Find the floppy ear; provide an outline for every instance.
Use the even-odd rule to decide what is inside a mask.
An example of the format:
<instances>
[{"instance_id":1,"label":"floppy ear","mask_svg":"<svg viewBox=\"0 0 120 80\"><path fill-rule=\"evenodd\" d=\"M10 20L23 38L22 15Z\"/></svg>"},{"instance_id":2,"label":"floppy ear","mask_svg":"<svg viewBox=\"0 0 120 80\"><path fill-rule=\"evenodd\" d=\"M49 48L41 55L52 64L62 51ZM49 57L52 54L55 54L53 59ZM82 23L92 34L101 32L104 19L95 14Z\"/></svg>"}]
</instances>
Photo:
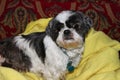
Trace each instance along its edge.
<instances>
[{"instance_id":1,"label":"floppy ear","mask_svg":"<svg viewBox=\"0 0 120 80\"><path fill-rule=\"evenodd\" d=\"M49 23L46 29L46 33L47 35L50 34L50 26Z\"/></svg>"},{"instance_id":2,"label":"floppy ear","mask_svg":"<svg viewBox=\"0 0 120 80\"><path fill-rule=\"evenodd\" d=\"M52 25L52 20L50 20L46 29L46 33L47 35L51 35L51 31Z\"/></svg>"},{"instance_id":3,"label":"floppy ear","mask_svg":"<svg viewBox=\"0 0 120 80\"><path fill-rule=\"evenodd\" d=\"M87 24L87 28L90 29L91 28L93 24L93 20L89 17L87 16L83 13L79 11L77 11L78 14L83 17L83 21L86 26Z\"/></svg>"},{"instance_id":4,"label":"floppy ear","mask_svg":"<svg viewBox=\"0 0 120 80\"><path fill-rule=\"evenodd\" d=\"M90 28L91 28L93 24L93 20L89 17L85 15L84 18L84 22L90 30Z\"/></svg>"}]
</instances>

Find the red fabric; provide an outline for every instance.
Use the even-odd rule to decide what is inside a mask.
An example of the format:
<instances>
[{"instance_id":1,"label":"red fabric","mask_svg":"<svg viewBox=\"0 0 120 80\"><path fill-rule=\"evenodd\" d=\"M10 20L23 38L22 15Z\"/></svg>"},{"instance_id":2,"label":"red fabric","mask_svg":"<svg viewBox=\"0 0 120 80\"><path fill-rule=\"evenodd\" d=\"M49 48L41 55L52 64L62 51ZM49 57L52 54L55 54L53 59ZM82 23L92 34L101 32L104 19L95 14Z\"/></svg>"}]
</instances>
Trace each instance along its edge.
<instances>
[{"instance_id":1,"label":"red fabric","mask_svg":"<svg viewBox=\"0 0 120 80\"><path fill-rule=\"evenodd\" d=\"M100 30L104 32L109 36L112 38L120 41L120 1L118 0L53 0L55 1L49 0L0 0L0 39L6 38L11 36L16 35L24 31L27 24L31 21L36 20L40 18L51 17L55 16L56 14L63 10L77 10L81 11L92 18L94 22L94 23L93 27L97 30Z\"/></svg>"}]
</instances>

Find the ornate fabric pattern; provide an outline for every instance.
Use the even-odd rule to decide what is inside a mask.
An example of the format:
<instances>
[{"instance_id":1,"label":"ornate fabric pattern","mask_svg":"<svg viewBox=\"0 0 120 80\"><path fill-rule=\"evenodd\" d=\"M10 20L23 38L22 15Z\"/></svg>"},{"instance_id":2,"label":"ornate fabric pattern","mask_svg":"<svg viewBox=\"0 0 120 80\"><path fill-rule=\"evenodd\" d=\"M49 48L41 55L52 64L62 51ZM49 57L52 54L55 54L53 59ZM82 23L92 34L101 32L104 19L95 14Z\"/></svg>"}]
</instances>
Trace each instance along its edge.
<instances>
[{"instance_id":1,"label":"ornate fabric pattern","mask_svg":"<svg viewBox=\"0 0 120 80\"><path fill-rule=\"evenodd\" d=\"M112 38L117 40L120 41L120 0L53 0L55 1L51 0L0 0L0 39L1 39L13 36L14 35L16 35L24 31L26 27L27 24L31 21L38 20L36 19L43 18L52 17L56 15L58 13L63 10L78 10L84 12L84 13L92 18L94 23L93 27L97 30L100 30L104 32L109 36Z\"/></svg>"}]
</instances>

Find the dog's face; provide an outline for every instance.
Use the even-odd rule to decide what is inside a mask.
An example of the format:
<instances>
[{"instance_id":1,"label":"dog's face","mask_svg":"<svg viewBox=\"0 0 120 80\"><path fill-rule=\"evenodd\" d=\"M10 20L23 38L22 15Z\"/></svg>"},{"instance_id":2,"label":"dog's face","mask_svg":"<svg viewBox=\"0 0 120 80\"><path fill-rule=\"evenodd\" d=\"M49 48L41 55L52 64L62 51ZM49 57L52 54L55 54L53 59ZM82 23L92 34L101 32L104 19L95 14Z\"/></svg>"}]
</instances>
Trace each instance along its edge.
<instances>
[{"instance_id":1,"label":"dog's face","mask_svg":"<svg viewBox=\"0 0 120 80\"><path fill-rule=\"evenodd\" d=\"M88 32L92 24L92 20L86 16L82 13L77 11L64 11L60 13L57 16L51 20L46 30L46 33L55 41L57 45L63 48L68 49L72 49L82 47L84 43L84 40L85 36Z\"/></svg>"}]
</instances>

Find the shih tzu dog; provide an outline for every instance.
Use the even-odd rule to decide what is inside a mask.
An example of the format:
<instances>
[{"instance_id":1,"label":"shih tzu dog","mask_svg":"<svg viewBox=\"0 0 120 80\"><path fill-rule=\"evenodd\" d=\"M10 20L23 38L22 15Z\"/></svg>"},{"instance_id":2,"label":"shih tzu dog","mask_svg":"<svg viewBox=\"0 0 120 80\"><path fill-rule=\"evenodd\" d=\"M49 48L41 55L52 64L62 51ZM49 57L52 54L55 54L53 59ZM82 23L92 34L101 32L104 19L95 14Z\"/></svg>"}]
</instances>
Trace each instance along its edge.
<instances>
[{"instance_id":1,"label":"shih tzu dog","mask_svg":"<svg viewBox=\"0 0 120 80\"><path fill-rule=\"evenodd\" d=\"M81 12L77 11L71 11L67 10L69 11L63 11L54 17L49 23L47 27L45 32L38 32L27 35L20 35L6 39L0 42L0 65L3 66L10 67L19 71L28 71L33 72L39 74L43 76L44 80L64 80L65 78L64 79L65 74L69 72L73 72L74 70L78 65L81 59L82 53L84 49L84 43L85 37L90 29L92 24L92 20Z\"/></svg>"}]
</instances>

